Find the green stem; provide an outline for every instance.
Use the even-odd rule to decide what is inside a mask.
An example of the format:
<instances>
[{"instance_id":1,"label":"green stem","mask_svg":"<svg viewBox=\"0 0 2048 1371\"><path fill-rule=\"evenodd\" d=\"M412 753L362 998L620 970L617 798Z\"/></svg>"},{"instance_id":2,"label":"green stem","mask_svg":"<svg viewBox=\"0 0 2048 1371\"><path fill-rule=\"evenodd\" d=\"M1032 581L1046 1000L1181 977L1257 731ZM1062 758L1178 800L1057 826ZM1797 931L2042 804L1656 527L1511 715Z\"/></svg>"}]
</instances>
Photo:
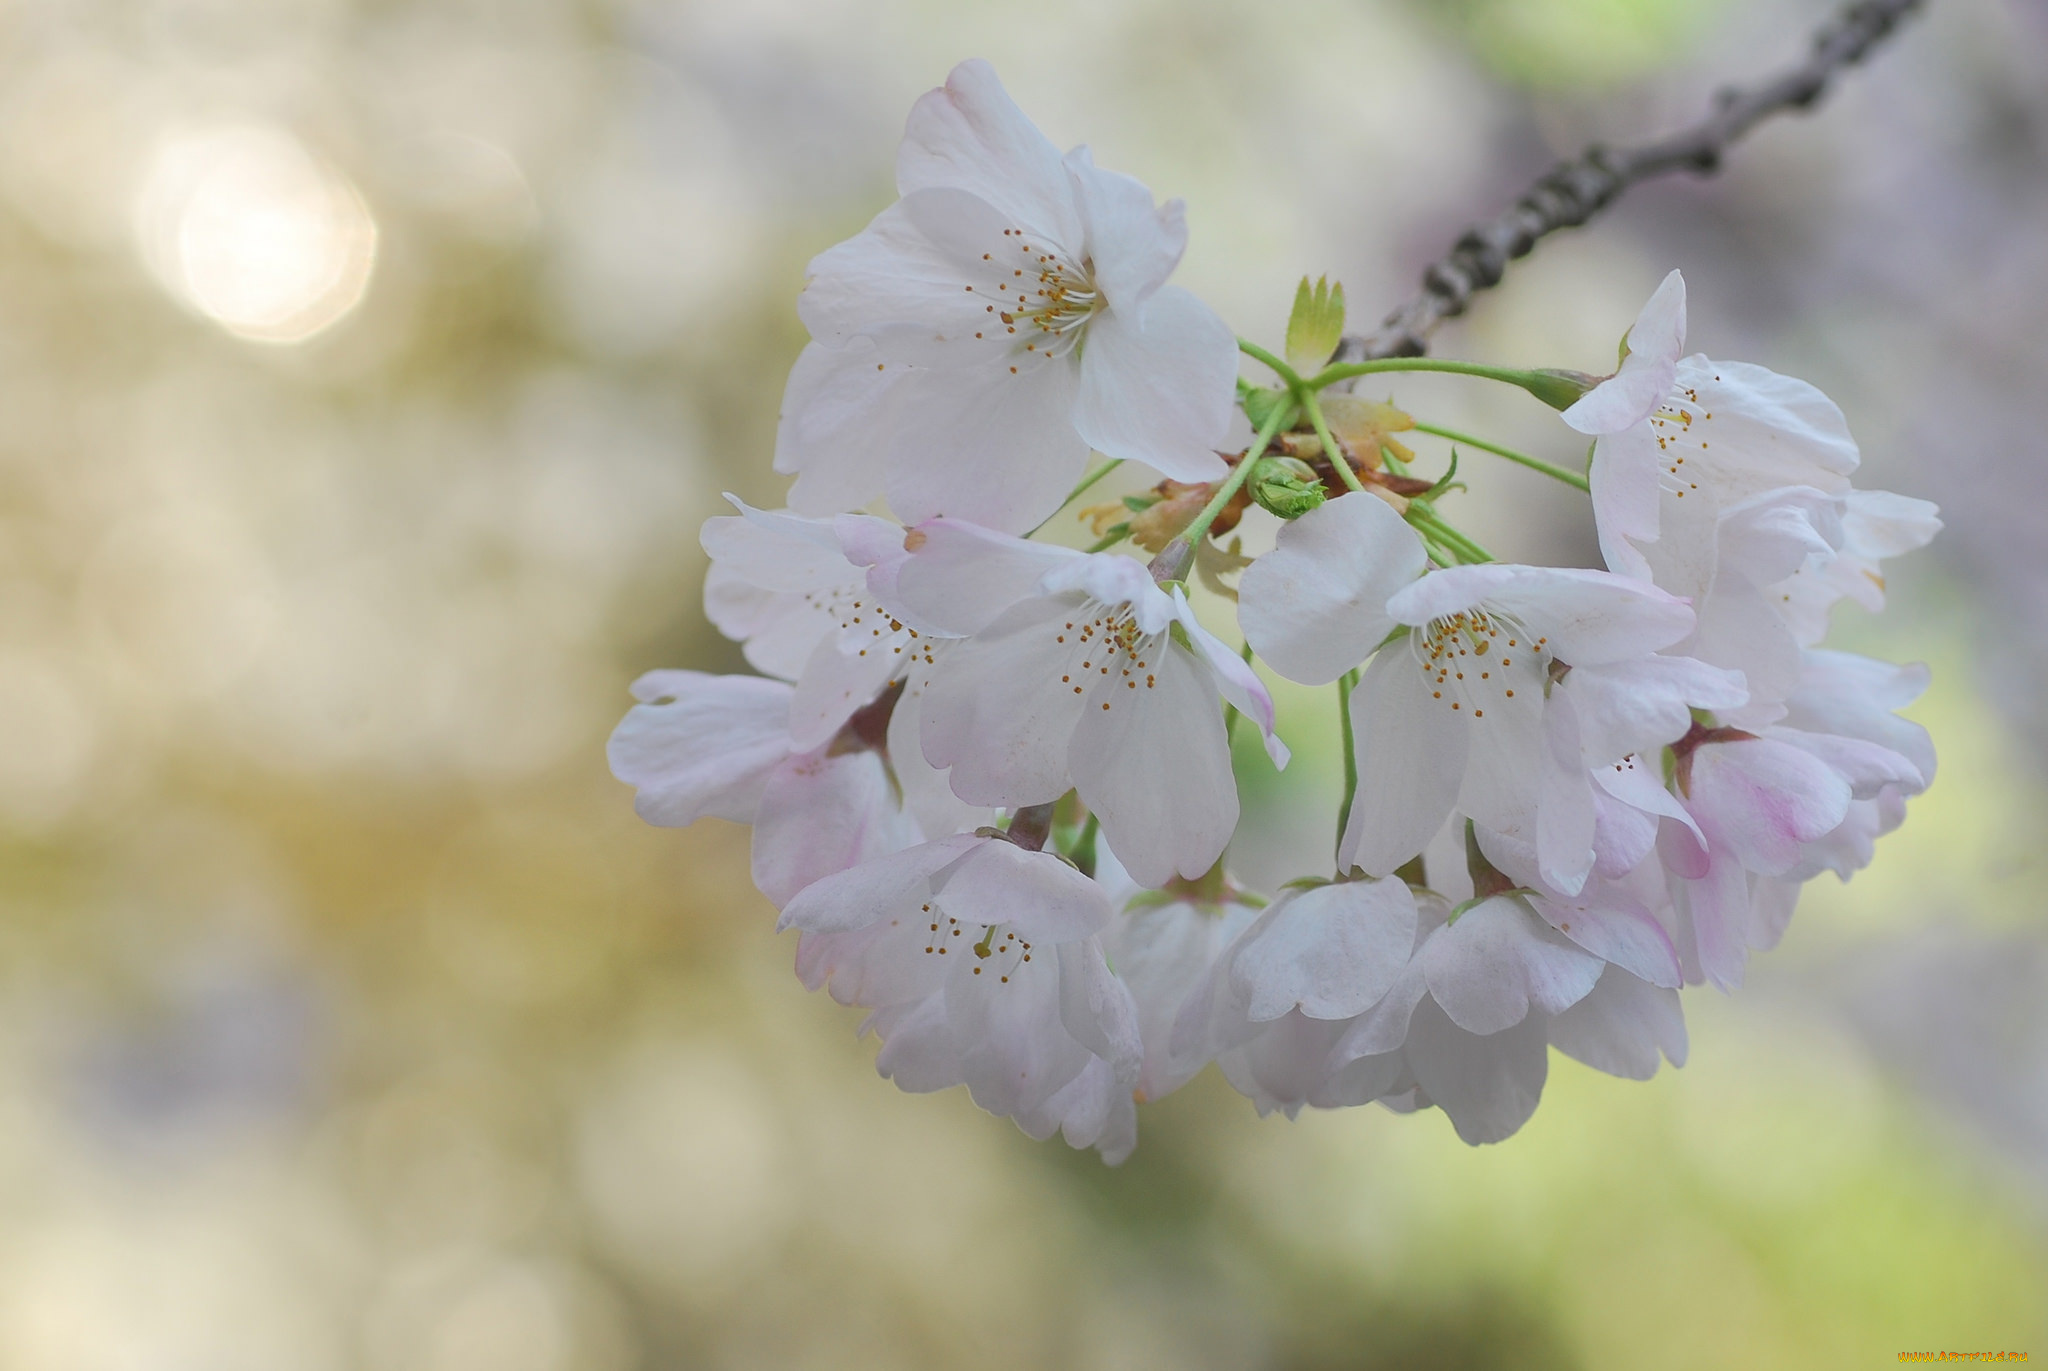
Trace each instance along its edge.
<instances>
[{"instance_id":1,"label":"green stem","mask_svg":"<svg viewBox=\"0 0 2048 1371\"><path fill-rule=\"evenodd\" d=\"M1558 371L1504 368L1477 363L1422 357L1395 357L1330 366L1302 383L1309 388L1319 390L1337 382L1365 375L1390 372L1434 372L1467 375L1504 382L1526 390L1554 408L1567 408L1589 388L1592 379Z\"/></svg>"},{"instance_id":2,"label":"green stem","mask_svg":"<svg viewBox=\"0 0 2048 1371\"><path fill-rule=\"evenodd\" d=\"M1484 451L1542 473L1584 492L1590 492L1589 479L1584 475L1486 440L1435 425L1417 422L1414 426L1415 431L1435 436Z\"/></svg>"},{"instance_id":3,"label":"green stem","mask_svg":"<svg viewBox=\"0 0 2048 1371\"><path fill-rule=\"evenodd\" d=\"M1033 536L1082 494L1103 478L1122 464L1123 459L1112 458L1080 481L1063 500L1058 510L1026 534L1027 538Z\"/></svg>"},{"instance_id":4,"label":"green stem","mask_svg":"<svg viewBox=\"0 0 2048 1371\"><path fill-rule=\"evenodd\" d=\"M1302 378L1282 359L1262 347L1243 338L1238 338L1238 345L1241 351L1270 368L1292 390L1298 391L1304 383Z\"/></svg>"},{"instance_id":5,"label":"green stem","mask_svg":"<svg viewBox=\"0 0 2048 1371\"><path fill-rule=\"evenodd\" d=\"M1340 717L1340 730L1343 761L1344 787L1337 823L1337 844L1340 849L1354 801L1358 778L1351 716L1349 706L1351 695L1358 682L1360 673L1355 669L1342 674L1337 683Z\"/></svg>"},{"instance_id":6,"label":"green stem","mask_svg":"<svg viewBox=\"0 0 2048 1371\"><path fill-rule=\"evenodd\" d=\"M1207 532L1210 526L1242 486L1287 416L1283 405L1277 408L1260 428L1253 443L1193 522L1175 538L1193 548Z\"/></svg>"},{"instance_id":7,"label":"green stem","mask_svg":"<svg viewBox=\"0 0 2048 1371\"><path fill-rule=\"evenodd\" d=\"M1294 394L1308 416L1323 447L1324 453L1342 479L1352 492L1363 492L1363 486L1344 452L1331 433L1314 391L1303 388L1297 383Z\"/></svg>"},{"instance_id":8,"label":"green stem","mask_svg":"<svg viewBox=\"0 0 2048 1371\"><path fill-rule=\"evenodd\" d=\"M1441 520L1430 510L1418 507L1418 503L1411 503L1407 516L1410 522L1432 539L1460 555L1461 559L1470 562L1487 562L1495 560L1490 553L1470 538Z\"/></svg>"},{"instance_id":9,"label":"green stem","mask_svg":"<svg viewBox=\"0 0 2048 1371\"><path fill-rule=\"evenodd\" d=\"M1085 550L1090 553L1095 553L1105 551L1126 539L1130 533L1130 526L1127 522L1115 526L1104 536Z\"/></svg>"}]
</instances>

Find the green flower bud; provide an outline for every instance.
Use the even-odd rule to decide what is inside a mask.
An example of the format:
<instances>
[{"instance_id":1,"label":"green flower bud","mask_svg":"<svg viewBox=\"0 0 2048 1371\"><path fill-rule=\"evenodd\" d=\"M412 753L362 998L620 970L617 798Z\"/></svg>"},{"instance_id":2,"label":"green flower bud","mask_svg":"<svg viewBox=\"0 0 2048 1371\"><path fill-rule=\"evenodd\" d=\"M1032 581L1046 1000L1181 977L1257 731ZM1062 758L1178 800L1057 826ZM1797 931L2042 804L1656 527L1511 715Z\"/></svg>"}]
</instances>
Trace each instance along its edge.
<instances>
[{"instance_id":1,"label":"green flower bud","mask_svg":"<svg viewBox=\"0 0 2048 1371\"><path fill-rule=\"evenodd\" d=\"M1256 503L1282 519L1292 520L1323 504L1326 498L1325 490L1311 468L1299 459L1284 457L1267 457L1259 460L1248 482L1250 493Z\"/></svg>"}]
</instances>

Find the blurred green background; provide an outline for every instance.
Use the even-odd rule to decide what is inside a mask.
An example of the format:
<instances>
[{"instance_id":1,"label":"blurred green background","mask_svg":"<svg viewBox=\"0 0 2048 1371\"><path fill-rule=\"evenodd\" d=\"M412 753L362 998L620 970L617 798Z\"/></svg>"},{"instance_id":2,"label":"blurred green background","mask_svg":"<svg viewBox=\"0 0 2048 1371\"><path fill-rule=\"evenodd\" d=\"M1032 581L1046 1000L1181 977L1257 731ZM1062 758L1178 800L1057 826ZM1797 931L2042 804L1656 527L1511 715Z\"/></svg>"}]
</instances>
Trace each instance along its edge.
<instances>
[{"instance_id":1,"label":"blurred green background","mask_svg":"<svg viewBox=\"0 0 2048 1371\"><path fill-rule=\"evenodd\" d=\"M1140 1150L1121 1170L1026 1139L958 1094L908 1098L874 1075L853 1014L800 991L735 827L644 828L601 756L632 676L654 666L740 667L700 614L697 527L725 490L777 504L769 457L803 263L886 203L902 114L961 57L986 55L1049 134L1188 202L1194 240L1180 277L1248 335L1274 340L1301 272L1342 278L1360 324L1403 297L1421 264L1561 153L1689 121L1716 84L1795 57L1819 4L1660 0L1107 0L1050 2L18 0L0 11L0 1368L40 1371L622 1371L637 1367L1855 1367L1937 1348L2048 1350L2048 923L2043 923L2043 776L2048 773L2048 480L2040 415L2048 337L2048 14L2038 0L1940 0L1815 116L1766 126L1715 181L1645 187L1591 228L1547 243L1438 343L1444 354L1600 370L1642 298L1671 266L1688 273L1694 345L1810 378L1844 403L1875 483L1942 501L1951 527L1934 551L1896 565L1891 612L1841 623L1848 645L1936 667L1920 717L1943 749L1942 777L1852 886L1817 881L1788 940L1737 997L1691 994L1692 1062L1638 1086L1555 1059L1548 1100L1511 1142L1467 1150L1440 1118L1367 1110L1261 1121L1212 1074L1142 1112ZM1288 796L1247 753L1247 864L1269 879L1327 843L1334 768L1328 701L1301 691L1281 701L1301 769ZM1497 553L1582 562L1592 549L1582 507L1522 471L1488 468L1461 514ZM1434 420L1569 459L1562 428L1523 397L1425 377L1393 393Z\"/></svg>"}]
</instances>

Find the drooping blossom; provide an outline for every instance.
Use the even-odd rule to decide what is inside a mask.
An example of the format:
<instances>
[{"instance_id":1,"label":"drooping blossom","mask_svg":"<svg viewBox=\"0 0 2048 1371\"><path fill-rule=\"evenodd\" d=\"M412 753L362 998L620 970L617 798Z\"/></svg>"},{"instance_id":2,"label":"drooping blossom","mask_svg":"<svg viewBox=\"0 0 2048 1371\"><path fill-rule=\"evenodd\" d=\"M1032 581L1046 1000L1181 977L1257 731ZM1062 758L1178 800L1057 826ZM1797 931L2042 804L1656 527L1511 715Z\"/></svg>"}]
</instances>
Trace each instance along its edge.
<instances>
[{"instance_id":1,"label":"drooping blossom","mask_svg":"<svg viewBox=\"0 0 2048 1371\"><path fill-rule=\"evenodd\" d=\"M899 199L858 235L815 258L798 308L813 338L790 377L777 444L776 470L799 476L789 501L799 511L821 514L859 506L882 494L907 522L946 514L1021 533L1054 512L1095 451L1142 462L1178 481L1212 480L1225 470L1214 451L1228 428L1237 369L1235 336L1209 308L1167 280L1186 247L1182 203L1157 206L1140 182L1096 167L1085 146L1062 156L1013 103L986 62L965 61L913 108L898 158Z\"/></svg>"},{"instance_id":2,"label":"drooping blossom","mask_svg":"<svg viewBox=\"0 0 2048 1371\"><path fill-rule=\"evenodd\" d=\"M868 1024L883 1040L877 1068L904 1089L920 1093L965 1084L980 1107L1013 1118L1036 1137L1060 1130L1074 1146L1100 1146L1107 1160L1121 1160L1136 1140L1130 1098L1142 1057L1135 1003L1106 962L1098 936L1112 917L1103 888L1052 854L1027 850L1001 837L957 835L897 852L813 883L785 906L778 928L801 930L796 968L808 988L827 987L838 1001L872 1009Z\"/></svg>"},{"instance_id":3,"label":"drooping blossom","mask_svg":"<svg viewBox=\"0 0 2048 1371\"><path fill-rule=\"evenodd\" d=\"M1783 487L1804 485L1831 496L1844 492L1860 458L1839 408L1814 386L1749 363L1714 361L1702 355L1682 356L1686 328L1683 280L1673 271L1648 302L1628 336L1629 351L1618 372L1589 391L1562 414L1566 423L1596 439L1589 475L1600 547L1609 569L1629 576L1649 577L1642 550L1664 536L1664 510L1690 501L1719 508ZM1655 383L1670 376L1661 393Z\"/></svg>"}]
</instances>

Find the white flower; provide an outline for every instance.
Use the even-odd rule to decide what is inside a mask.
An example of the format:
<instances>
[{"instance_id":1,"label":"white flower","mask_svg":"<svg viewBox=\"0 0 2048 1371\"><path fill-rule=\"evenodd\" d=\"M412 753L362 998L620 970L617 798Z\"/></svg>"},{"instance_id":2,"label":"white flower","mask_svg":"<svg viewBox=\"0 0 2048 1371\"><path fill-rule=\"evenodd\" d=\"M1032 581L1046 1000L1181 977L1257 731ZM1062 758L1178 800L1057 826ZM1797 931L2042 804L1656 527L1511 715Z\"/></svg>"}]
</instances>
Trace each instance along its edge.
<instances>
[{"instance_id":1,"label":"white flower","mask_svg":"<svg viewBox=\"0 0 2048 1371\"><path fill-rule=\"evenodd\" d=\"M1175 1073L1189 1077L1206 1060L1217 1059L1228 1081L1266 1113L1278 1108L1292 1116L1306 1103L1325 1108L1366 1102L1373 1094L1354 1095L1331 1073L1330 1053L1356 1019L1378 1004L1399 981L1416 943L1417 901L1406 882L1389 879L1351 881L1285 891L1228 944L1184 1003L1174 1023L1168 1051Z\"/></svg>"},{"instance_id":2,"label":"white flower","mask_svg":"<svg viewBox=\"0 0 2048 1371\"><path fill-rule=\"evenodd\" d=\"M1564 412L1565 422L1596 439L1589 475L1601 548L1610 570L1648 579L1643 550L1663 537L1665 518L1688 500L1718 509L1783 486L1808 486L1830 496L1844 492L1860 458L1838 407L1813 386L1751 364L1713 361L1700 354L1681 358L1684 335L1684 283L1674 271L1654 294L1629 334L1630 352L1616 375L1601 383ZM1671 380L1660 395L1654 385L1668 373Z\"/></svg>"},{"instance_id":3,"label":"white flower","mask_svg":"<svg viewBox=\"0 0 2048 1371\"><path fill-rule=\"evenodd\" d=\"M964 1083L982 1108L1015 1118L1037 1137L1061 1128L1076 1145L1100 1145L1111 1161L1128 1152L1133 1135L1126 1109L1142 1056L1135 1004L1107 965L1097 936L1111 917L1103 889L1052 854L1025 850L1002 838L960 835L914 847L813 883L785 907L778 928L802 930L796 966L807 987L827 986L838 1001L874 1008L870 1024L884 1041L877 1068L906 1091L933 1091Z\"/></svg>"},{"instance_id":4,"label":"white flower","mask_svg":"<svg viewBox=\"0 0 2048 1371\"><path fill-rule=\"evenodd\" d=\"M1034 545L944 519L912 529L913 552L896 573L896 589L911 613L968 636L938 658L925 693L922 740L928 762L949 771L953 792L970 803L1016 807L1050 802L1072 788L1100 822L1104 837L1133 878L1149 887L1209 870L1237 825L1238 803L1219 695L1261 727L1275 765L1285 765L1286 750L1272 732L1271 698L1246 664L1197 622L1178 586L1169 597L1134 558Z\"/></svg>"},{"instance_id":5,"label":"white flower","mask_svg":"<svg viewBox=\"0 0 2048 1371\"><path fill-rule=\"evenodd\" d=\"M638 789L635 809L648 823L683 827L706 815L752 824L752 874L758 888L779 906L816 879L914 844L925 836L915 816L906 809L880 735L893 728L893 691L838 737L811 749L798 749L789 733L791 686L748 676L717 676L691 671L655 671L638 678L632 689L638 701L612 733L607 750L613 773Z\"/></svg>"},{"instance_id":6,"label":"white flower","mask_svg":"<svg viewBox=\"0 0 2048 1371\"><path fill-rule=\"evenodd\" d=\"M1693 618L1683 603L1648 587L1600 572L1487 564L1434 572L1393 598L1387 609L1410 633L1374 655L1350 701L1361 787L1339 850L1339 860L1376 874L1390 872L1421 850L1454 809L1494 832L1536 845L1554 885L1573 890L1591 864L1594 812L1584 761L1583 726L1565 694L1549 692L1553 674L1639 661L1686 634Z\"/></svg>"},{"instance_id":7,"label":"white flower","mask_svg":"<svg viewBox=\"0 0 2048 1371\"><path fill-rule=\"evenodd\" d=\"M1350 1026L1331 1052L1325 1068L1353 1092L1400 1107L1439 1106L1468 1145L1497 1142L1511 1135L1535 1112L1547 1074L1547 1047L1552 1044L1600 1070L1640 1079L1654 1074L1660 1054L1681 1065L1686 1051L1677 991L1650 984L1576 946L1534 913L1526 899L1510 893L1480 900L1452 920L1448 904L1435 894L1418 897L1422 917L1417 951L1394 989Z\"/></svg>"},{"instance_id":8,"label":"white flower","mask_svg":"<svg viewBox=\"0 0 2048 1371\"><path fill-rule=\"evenodd\" d=\"M798 475L791 506L815 514L857 506L882 493L906 521L947 514L1020 533L1053 512L1086 466L1089 450L1145 462L1174 480L1212 480L1225 470L1212 449L1225 438L1233 402L1238 353L1230 328L1188 292L1164 284L1185 250L1186 232L1180 201L1157 208L1141 183L1095 167L1086 147L1062 157L1011 101L986 62L969 61L914 106L898 160L899 200L857 236L815 258L799 309L814 338L789 378L775 469Z\"/></svg>"}]
</instances>

